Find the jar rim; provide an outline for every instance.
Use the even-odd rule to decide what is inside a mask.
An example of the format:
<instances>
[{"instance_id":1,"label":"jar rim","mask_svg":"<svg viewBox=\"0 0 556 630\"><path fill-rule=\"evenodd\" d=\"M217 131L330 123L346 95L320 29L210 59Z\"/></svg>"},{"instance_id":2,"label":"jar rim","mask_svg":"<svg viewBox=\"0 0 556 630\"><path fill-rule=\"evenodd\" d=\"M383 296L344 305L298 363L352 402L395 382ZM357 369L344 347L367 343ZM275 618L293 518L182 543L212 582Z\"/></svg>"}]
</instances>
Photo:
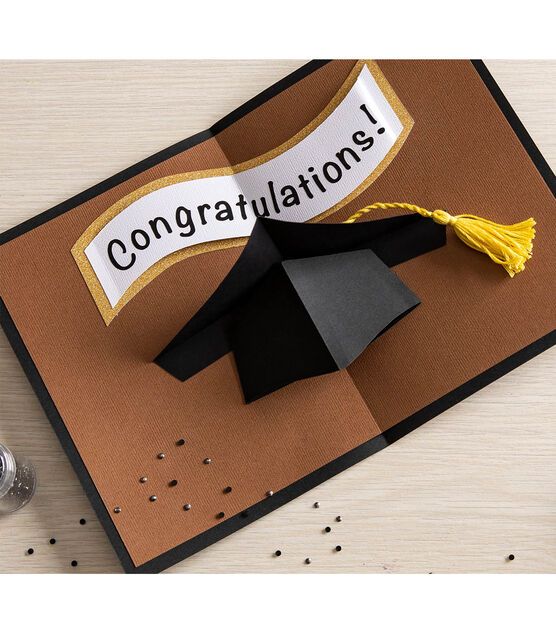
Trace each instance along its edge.
<instances>
[{"instance_id":1,"label":"jar rim","mask_svg":"<svg viewBox=\"0 0 556 630\"><path fill-rule=\"evenodd\" d=\"M0 499L9 491L13 484L16 472L16 462L13 453L8 448L1 444L0 445Z\"/></svg>"}]
</instances>

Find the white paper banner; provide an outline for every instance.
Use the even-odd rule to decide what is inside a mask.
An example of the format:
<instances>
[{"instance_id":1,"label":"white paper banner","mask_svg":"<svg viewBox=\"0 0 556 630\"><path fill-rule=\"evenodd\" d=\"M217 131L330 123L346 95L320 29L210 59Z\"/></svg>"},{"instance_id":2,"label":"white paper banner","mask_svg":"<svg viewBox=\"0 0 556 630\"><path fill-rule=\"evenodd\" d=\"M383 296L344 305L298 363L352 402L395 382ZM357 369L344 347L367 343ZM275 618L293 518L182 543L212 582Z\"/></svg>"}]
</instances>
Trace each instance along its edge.
<instances>
[{"instance_id":1,"label":"white paper banner","mask_svg":"<svg viewBox=\"0 0 556 630\"><path fill-rule=\"evenodd\" d=\"M300 222L319 219L335 211L362 191L386 166L404 141L412 126L411 119L373 62L359 62L329 106L309 125L293 138L273 151L248 162L228 168L172 176L155 181L129 195L103 213L78 241L72 251L107 324L127 301L143 286L165 268L183 258L203 251L242 244L237 239L250 235L257 216Z\"/></svg>"}]
</instances>

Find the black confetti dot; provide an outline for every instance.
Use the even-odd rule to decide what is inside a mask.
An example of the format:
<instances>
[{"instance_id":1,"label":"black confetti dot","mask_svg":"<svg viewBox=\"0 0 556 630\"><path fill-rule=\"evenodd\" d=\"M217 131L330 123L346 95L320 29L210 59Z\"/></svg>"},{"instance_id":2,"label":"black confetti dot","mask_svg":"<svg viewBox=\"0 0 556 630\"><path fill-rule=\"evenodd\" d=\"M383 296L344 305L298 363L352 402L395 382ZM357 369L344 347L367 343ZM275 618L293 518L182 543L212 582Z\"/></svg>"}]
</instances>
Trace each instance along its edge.
<instances>
[{"instance_id":1,"label":"black confetti dot","mask_svg":"<svg viewBox=\"0 0 556 630\"><path fill-rule=\"evenodd\" d=\"M225 515L225 513L223 512L219 512L216 516L217 519L222 519Z\"/></svg>"},{"instance_id":2,"label":"black confetti dot","mask_svg":"<svg viewBox=\"0 0 556 630\"><path fill-rule=\"evenodd\" d=\"M227 494L232 492L232 488L231 486L227 486L227 487L223 489L223 491L226 495Z\"/></svg>"},{"instance_id":3,"label":"black confetti dot","mask_svg":"<svg viewBox=\"0 0 556 630\"><path fill-rule=\"evenodd\" d=\"M314 503L313 506L315 508L320 508L320 501L319 503L318 501Z\"/></svg>"},{"instance_id":4,"label":"black confetti dot","mask_svg":"<svg viewBox=\"0 0 556 630\"><path fill-rule=\"evenodd\" d=\"M342 549L343 548L339 545L338 544L335 548L335 551L340 552Z\"/></svg>"},{"instance_id":5,"label":"black confetti dot","mask_svg":"<svg viewBox=\"0 0 556 630\"><path fill-rule=\"evenodd\" d=\"M165 458L165 453L161 452L162 453L158 453L157 456L158 459L161 460Z\"/></svg>"},{"instance_id":6,"label":"black confetti dot","mask_svg":"<svg viewBox=\"0 0 556 630\"><path fill-rule=\"evenodd\" d=\"M51 538L49 541L50 544L52 545L56 544L56 540L55 538Z\"/></svg>"},{"instance_id":7,"label":"black confetti dot","mask_svg":"<svg viewBox=\"0 0 556 630\"><path fill-rule=\"evenodd\" d=\"M332 527L329 526L325 527L324 531L327 533L330 533L331 532L331 528Z\"/></svg>"},{"instance_id":8,"label":"black confetti dot","mask_svg":"<svg viewBox=\"0 0 556 630\"><path fill-rule=\"evenodd\" d=\"M87 519L81 518L79 522L81 525L85 525L87 521L85 520Z\"/></svg>"},{"instance_id":9,"label":"black confetti dot","mask_svg":"<svg viewBox=\"0 0 556 630\"><path fill-rule=\"evenodd\" d=\"M34 549L33 548L29 548L27 551L28 556L29 555L33 555L34 551Z\"/></svg>"},{"instance_id":10,"label":"black confetti dot","mask_svg":"<svg viewBox=\"0 0 556 630\"><path fill-rule=\"evenodd\" d=\"M335 520L338 522L341 522L342 520L342 516L337 516Z\"/></svg>"},{"instance_id":11,"label":"black confetti dot","mask_svg":"<svg viewBox=\"0 0 556 630\"><path fill-rule=\"evenodd\" d=\"M208 458L208 457L203 460L203 463L207 465L212 463L212 462L211 458Z\"/></svg>"},{"instance_id":12,"label":"black confetti dot","mask_svg":"<svg viewBox=\"0 0 556 630\"><path fill-rule=\"evenodd\" d=\"M186 442L185 439L182 438L176 441L176 446L181 446L185 445Z\"/></svg>"},{"instance_id":13,"label":"black confetti dot","mask_svg":"<svg viewBox=\"0 0 556 630\"><path fill-rule=\"evenodd\" d=\"M113 512L117 514L121 513L121 507L117 506L115 508L114 506Z\"/></svg>"},{"instance_id":14,"label":"black confetti dot","mask_svg":"<svg viewBox=\"0 0 556 630\"><path fill-rule=\"evenodd\" d=\"M157 496L156 495L152 495L149 497L149 501L151 502L155 502L157 500Z\"/></svg>"},{"instance_id":15,"label":"black confetti dot","mask_svg":"<svg viewBox=\"0 0 556 630\"><path fill-rule=\"evenodd\" d=\"M191 510L191 504L188 503L183 506L183 508L186 512L187 511Z\"/></svg>"},{"instance_id":16,"label":"black confetti dot","mask_svg":"<svg viewBox=\"0 0 556 630\"><path fill-rule=\"evenodd\" d=\"M507 559L510 561L513 561L515 558L514 554L510 554Z\"/></svg>"},{"instance_id":17,"label":"black confetti dot","mask_svg":"<svg viewBox=\"0 0 556 630\"><path fill-rule=\"evenodd\" d=\"M178 485L178 481L174 479L175 480L171 480L168 485L170 486L168 487L174 487Z\"/></svg>"},{"instance_id":18,"label":"black confetti dot","mask_svg":"<svg viewBox=\"0 0 556 630\"><path fill-rule=\"evenodd\" d=\"M78 561L74 560L71 561L71 566L74 567L78 566Z\"/></svg>"},{"instance_id":19,"label":"black confetti dot","mask_svg":"<svg viewBox=\"0 0 556 630\"><path fill-rule=\"evenodd\" d=\"M312 561L311 558L309 558L309 557L305 559L305 564L311 564Z\"/></svg>"},{"instance_id":20,"label":"black confetti dot","mask_svg":"<svg viewBox=\"0 0 556 630\"><path fill-rule=\"evenodd\" d=\"M141 483L146 483L148 481L148 477L144 476L139 479L140 484Z\"/></svg>"},{"instance_id":21,"label":"black confetti dot","mask_svg":"<svg viewBox=\"0 0 556 630\"><path fill-rule=\"evenodd\" d=\"M282 555L282 554L281 550L276 550L274 554L274 555L278 557Z\"/></svg>"}]
</instances>

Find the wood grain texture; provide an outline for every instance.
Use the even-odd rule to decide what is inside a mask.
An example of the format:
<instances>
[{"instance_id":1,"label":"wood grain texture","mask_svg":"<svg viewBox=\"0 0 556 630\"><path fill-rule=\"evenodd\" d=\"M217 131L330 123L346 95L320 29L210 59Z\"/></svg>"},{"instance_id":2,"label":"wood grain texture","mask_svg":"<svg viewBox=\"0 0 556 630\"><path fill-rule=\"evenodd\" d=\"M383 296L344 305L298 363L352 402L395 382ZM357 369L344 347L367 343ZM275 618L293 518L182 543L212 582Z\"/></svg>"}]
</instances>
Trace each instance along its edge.
<instances>
[{"instance_id":1,"label":"wood grain texture","mask_svg":"<svg viewBox=\"0 0 556 630\"><path fill-rule=\"evenodd\" d=\"M556 348L532 360L389 447L255 523L169 570L176 572L550 572L556 571L556 429L554 421L556 369ZM0 68L0 231L5 230L164 147L204 128L302 63L291 61L55 62L2 62ZM120 572L119 563L5 337L0 332L0 441L33 458L39 473L39 491L27 509L0 520L0 572ZM488 66L551 166L556 163L555 101L556 93L556 62L488 62ZM516 555L513 563L504 560L509 553ZM310 566L302 562L308 555L314 560ZM31 557L24 553L30 546L36 551ZM276 549L283 550L280 559L272 556ZM69 565L74 558L80 563L75 569ZM328 524L333 532L322 533ZM342 552L332 551L340 543Z\"/></svg>"}]
</instances>

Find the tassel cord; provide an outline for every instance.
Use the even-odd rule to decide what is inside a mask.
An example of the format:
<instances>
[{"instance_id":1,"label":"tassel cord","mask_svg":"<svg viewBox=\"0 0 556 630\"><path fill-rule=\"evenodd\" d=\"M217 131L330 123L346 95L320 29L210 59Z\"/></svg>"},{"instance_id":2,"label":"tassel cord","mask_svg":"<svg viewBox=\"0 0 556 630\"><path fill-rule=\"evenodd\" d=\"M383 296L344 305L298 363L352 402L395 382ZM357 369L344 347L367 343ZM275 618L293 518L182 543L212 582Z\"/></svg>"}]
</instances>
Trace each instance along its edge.
<instances>
[{"instance_id":1,"label":"tassel cord","mask_svg":"<svg viewBox=\"0 0 556 630\"><path fill-rule=\"evenodd\" d=\"M531 218L512 225L502 225L471 214L464 214L453 216L441 209L431 211L413 204L397 203L377 203L364 207L347 219L344 223L353 223L370 211L379 209L383 210L396 209L407 210L418 214L426 218L431 218L439 224L451 226L458 237L468 246L480 252L487 254L492 261L503 266L511 277L524 269L525 262L532 257L532 241L535 235L535 221Z\"/></svg>"}]
</instances>

